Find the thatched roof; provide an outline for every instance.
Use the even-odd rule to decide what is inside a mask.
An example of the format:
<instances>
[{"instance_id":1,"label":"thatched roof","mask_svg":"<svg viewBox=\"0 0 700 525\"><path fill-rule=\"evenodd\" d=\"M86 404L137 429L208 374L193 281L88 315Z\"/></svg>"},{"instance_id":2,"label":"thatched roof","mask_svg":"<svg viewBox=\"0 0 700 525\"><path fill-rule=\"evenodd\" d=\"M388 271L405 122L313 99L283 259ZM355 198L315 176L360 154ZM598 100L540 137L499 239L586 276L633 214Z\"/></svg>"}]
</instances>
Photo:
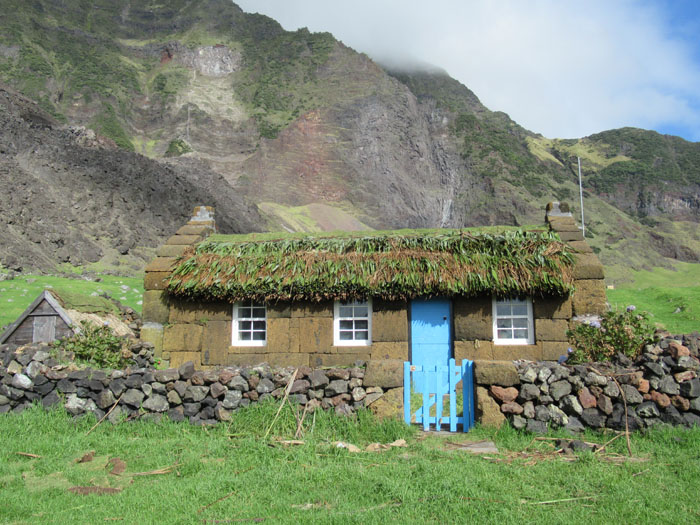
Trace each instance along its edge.
<instances>
[{"instance_id":1,"label":"thatched roof","mask_svg":"<svg viewBox=\"0 0 700 525\"><path fill-rule=\"evenodd\" d=\"M514 295L563 295L572 291L572 253L556 235L549 232L511 231L499 234L475 233L464 230L419 230L409 232L363 232L353 235L329 237L307 235L275 238L270 234L257 241L244 236L215 236L189 249L172 271L168 291L183 298L203 300L312 300L362 298L406 299L431 296L472 296L481 294Z\"/></svg>"}]
</instances>

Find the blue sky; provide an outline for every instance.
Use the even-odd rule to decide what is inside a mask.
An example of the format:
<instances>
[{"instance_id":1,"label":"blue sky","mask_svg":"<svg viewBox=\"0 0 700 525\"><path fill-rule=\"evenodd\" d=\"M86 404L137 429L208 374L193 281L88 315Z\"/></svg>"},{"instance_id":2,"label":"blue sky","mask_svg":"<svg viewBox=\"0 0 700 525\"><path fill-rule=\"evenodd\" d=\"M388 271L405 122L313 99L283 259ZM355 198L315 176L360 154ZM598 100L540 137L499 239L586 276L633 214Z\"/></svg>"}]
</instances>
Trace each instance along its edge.
<instances>
[{"instance_id":1,"label":"blue sky","mask_svg":"<svg viewBox=\"0 0 700 525\"><path fill-rule=\"evenodd\" d=\"M584 136L608 129L628 126L646 128L700 142L700 0L430 0L354 0L345 2L326 0L237 0L243 10L271 15L290 31L304 26L313 31L328 31L348 45L378 61L406 67L426 63L440 67L474 91L488 108L505 112L524 127L549 137L568 138Z\"/></svg>"}]
</instances>

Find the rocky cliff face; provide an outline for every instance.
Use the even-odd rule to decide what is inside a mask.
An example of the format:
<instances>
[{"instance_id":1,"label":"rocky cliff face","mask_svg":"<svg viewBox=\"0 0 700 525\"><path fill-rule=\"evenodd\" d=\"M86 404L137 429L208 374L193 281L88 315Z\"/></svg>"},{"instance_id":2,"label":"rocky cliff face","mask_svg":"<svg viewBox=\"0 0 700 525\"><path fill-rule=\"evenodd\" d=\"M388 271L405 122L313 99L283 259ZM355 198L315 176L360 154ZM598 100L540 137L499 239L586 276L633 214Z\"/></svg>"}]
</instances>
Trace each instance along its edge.
<instances>
[{"instance_id":1,"label":"rocky cliff face","mask_svg":"<svg viewBox=\"0 0 700 525\"><path fill-rule=\"evenodd\" d=\"M33 102L7 88L0 87L0 194L0 214L4 226L0 231L0 264L11 269L53 269L58 262L76 265L100 263L105 267L130 272L141 268L161 239L187 220L193 206L205 202L215 203L222 228L241 232L254 231L262 221L255 207L248 204L219 176L192 159L189 165L169 166L117 148L113 142L84 129L61 126Z\"/></svg>"},{"instance_id":2,"label":"rocky cliff face","mask_svg":"<svg viewBox=\"0 0 700 525\"><path fill-rule=\"evenodd\" d=\"M200 203L233 202L237 211L222 217L232 229L333 229L368 226L375 228L462 226L541 223L543 205L553 198L577 202L576 154L583 157L590 241L606 264L641 265L641 253L650 264L662 264L668 256L699 262L700 240L692 231L700 218L700 145L640 130L614 130L574 141L549 140L523 129L503 113L488 111L470 90L440 71L388 71L324 33L287 32L268 17L247 14L226 0L175 0L159 5L119 0L96 0L88 5L66 0L7 1L6 15L0 22L0 77L35 101L62 124L85 126L114 141L121 150L87 147L74 137L56 152L42 146L39 155L10 151L3 159L15 179L22 179L33 192L47 182L43 163L73 166L73 158L87 158L95 187L102 188L138 179L121 172L145 170L168 188L167 199L192 202L195 186L205 187ZM120 235L106 240L133 255L135 246L151 246L163 232L155 219L153 230L132 229L131 220L114 215L106 224L119 225ZM87 228L103 201L113 207L112 193L95 190L93 208L81 208L89 195L79 195L78 208L67 206L65 212ZM166 200L128 182L128 202ZM58 130L54 123L49 131L33 129L26 143L43 144L43 132L56 140ZM98 229L81 237L85 246L98 246ZM55 249L56 259L72 261L71 254ZM78 249L94 260L99 251ZM23 225L11 235L21 236ZM39 240L46 249L54 244Z\"/></svg>"}]
</instances>

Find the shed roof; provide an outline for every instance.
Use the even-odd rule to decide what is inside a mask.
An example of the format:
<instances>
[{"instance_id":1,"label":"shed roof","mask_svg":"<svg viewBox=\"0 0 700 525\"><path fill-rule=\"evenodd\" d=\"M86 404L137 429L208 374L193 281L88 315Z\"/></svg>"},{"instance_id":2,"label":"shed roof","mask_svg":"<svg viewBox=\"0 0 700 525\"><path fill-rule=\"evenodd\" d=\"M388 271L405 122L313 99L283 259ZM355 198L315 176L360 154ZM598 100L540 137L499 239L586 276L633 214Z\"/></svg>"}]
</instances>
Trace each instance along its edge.
<instances>
[{"instance_id":1,"label":"shed roof","mask_svg":"<svg viewBox=\"0 0 700 525\"><path fill-rule=\"evenodd\" d=\"M64 309L57 298L48 290L44 290L37 297L13 323L9 325L5 331L0 336L0 345L6 342L28 316L34 312L39 305L45 300L62 320L70 327L73 328L73 321L68 313Z\"/></svg>"},{"instance_id":2,"label":"shed roof","mask_svg":"<svg viewBox=\"0 0 700 525\"><path fill-rule=\"evenodd\" d=\"M573 290L572 268L574 260L570 248L552 232L515 230L496 232L444 230L409 230L308 235L260 234L256 236L213 236L186 251L171 273L168 289L173 295L196 300L312 300L362 298L406 299L429 296L471 296L485 293L503 295L564 295Z\"/></svg>"}]
</instances>

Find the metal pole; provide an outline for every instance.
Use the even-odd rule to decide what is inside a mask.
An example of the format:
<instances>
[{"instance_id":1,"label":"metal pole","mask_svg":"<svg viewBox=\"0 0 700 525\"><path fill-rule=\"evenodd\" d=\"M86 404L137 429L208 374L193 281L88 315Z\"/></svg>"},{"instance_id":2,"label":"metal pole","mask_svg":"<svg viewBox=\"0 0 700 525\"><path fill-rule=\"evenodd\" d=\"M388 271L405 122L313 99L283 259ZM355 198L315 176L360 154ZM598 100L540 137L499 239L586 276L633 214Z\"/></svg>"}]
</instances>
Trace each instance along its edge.
<instances>
[{"instance_id":1,"label":"metal pole","mask_svg":"<svg viewBox=\"0 0 700 525\"><path fill-rule=\"evenodd\" d=\"M585 226L584 217L583 198L582 187L581 166L581 162L580 157L577 157L578 163L578 176L579 182L580 198L581 216L581 220L582 234L585 239Z\"/></svg>"}]
</instances>

